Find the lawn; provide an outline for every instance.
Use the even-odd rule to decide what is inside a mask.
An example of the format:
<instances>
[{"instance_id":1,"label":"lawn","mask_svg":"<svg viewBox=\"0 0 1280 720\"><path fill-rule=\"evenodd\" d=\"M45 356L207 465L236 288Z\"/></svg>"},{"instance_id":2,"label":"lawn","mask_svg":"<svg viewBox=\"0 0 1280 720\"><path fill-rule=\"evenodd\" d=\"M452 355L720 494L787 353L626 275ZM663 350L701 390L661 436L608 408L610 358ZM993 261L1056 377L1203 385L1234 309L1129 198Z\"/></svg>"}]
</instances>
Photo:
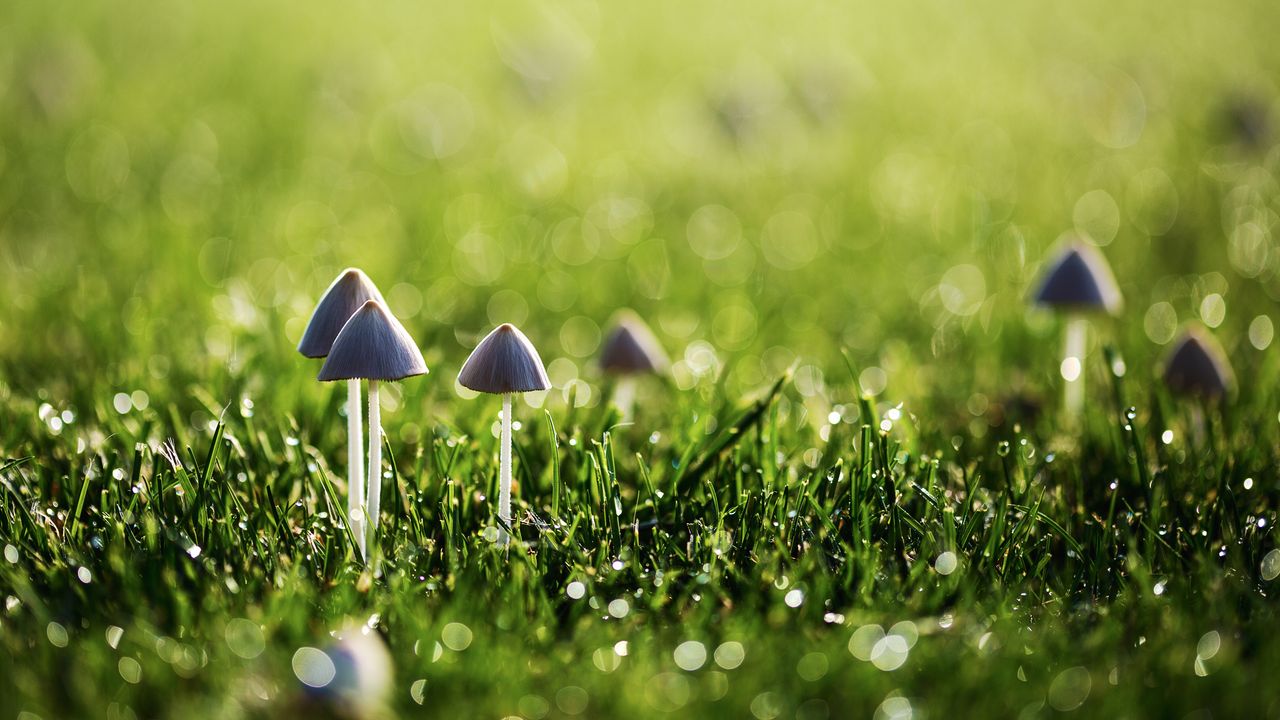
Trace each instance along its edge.
<instances>
[{"instance_id":1,"label":"lawn","mask_svg":"<svg viewBox=\"0 0 1280 720\"><path fill-rule=\"evenodd\" d=\"M825 4L758 2L351 4L283 0L151 3L12 2L0 22L0 718L565 718L1278 717L1280 550L1280 365L1272 348L1280 286L1280 4L1256 0L1219 4L941 2ZM347 522L347 391L296 350L314 306L336 275L352 265L368 273L420 349L431 373L382 386L382 514L366 563ZM514 543L498 544L500 400L454 381L473 347L502 322L517 324L539 350L553 389L514 398ZM1083 413L1063 403L1065 315L1029 302L1054 250L1073 239L1096 247L1114 270L1124 307L1089 315ZM672 360L668 373L639 380L633 417L624 417L597 359L616 312L629 307L647 321ZM1177 395L1162 384L1163 363L1185 327L1200 327L1226 348L1236 386L1221 400ZM344 665L335 634L376 649Z\"/></svg>"}]
</instances>

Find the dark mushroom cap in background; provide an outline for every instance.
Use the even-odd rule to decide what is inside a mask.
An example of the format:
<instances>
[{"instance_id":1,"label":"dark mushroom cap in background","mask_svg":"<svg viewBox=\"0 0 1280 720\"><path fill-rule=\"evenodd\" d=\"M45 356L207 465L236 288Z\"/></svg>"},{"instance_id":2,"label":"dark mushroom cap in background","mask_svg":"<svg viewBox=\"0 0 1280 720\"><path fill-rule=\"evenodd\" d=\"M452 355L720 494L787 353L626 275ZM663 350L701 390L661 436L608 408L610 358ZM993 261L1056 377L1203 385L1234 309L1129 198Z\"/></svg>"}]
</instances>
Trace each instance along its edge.
<instances>
[{"instance_id":1,"label":"dark mushroom cap in background","mask_svg":"<svg viewBox=\"0 0 1280 720\"><path fill-rule=\"evenodd\" d=\"M319 381L359 379L392 381L427 373L428 369L418 348L404 327L378 300L369 300L353 315L340 332L318 376Z\"/></svg>"},{"instance_id":2,"label":"dark mushroom cap in background","mask_svg":"<svg viewBox=\"0 0 1280 720\"><path fill-rule=\"evenodd\" d=\"M653 332L640 317L630 312L623 312L617 317L613 328L604 342L599 360L600 366L605 373L619 375L659 373L665 372L669 365L669 359Z\"/></svg>"},{"instance_id":3,"label":"dark mushroom cap in background","mask_svg":"<svg viewBox=\"0 0 1280 720\"><path fill-rule=\"evenodd\" d=\"M298 347L299 353L310 358L318 358L327 356L338 335L348 320L370 299L386 304L379 291L365 273L355 268L348 268L339 275L327 289L314 310Z\"/></svg>"},{"instance_id":4,"label":"dark mushroom cap in background","mask_svg":"<svg viewBox=\"0 0 1280 720\"><path fill-rule=\"evenodd\" d=\"M1217 398L1228 394L1234 386L1234 374L1225 352L1214 337L1198 327L1191 327L1186 330L1176 343L1165 363L1163 378L1170 390L1178 394Z\"/></svg>"},{"instance_id":5,"label":"dark mushroom cap in background","mask_svg":"<svg viewBox=\"0 0 1280 720\"><path fill-rule=\"evenodd\" d=\"M1034 300L1037 304L1070 311L1104 311L1113 315L1122 307L1122 298L1116 282L1105 257L1093 246L1079 241L1066 246L1054 260L1046 272L1034 296Z\"/></svg>"},{"instance_id":6,"label":"dark mushroom cap in background","mask_svg":"<svg viewBox=\"0 0 1280 720\"><path fill-rule=\"evenodd\" d=\"M1252 93L1236 93L1226 99L1221 110L1221 123L1228 139L1248 149L1265 151L1270 148L1272 136L1272 123L1269 98L1262 94Z\"/></svg>"},{"instance_id":7,"label":"dark mushroom cap in background","mask_svg":"<svg viewBox=\"0 0 1280 720\"><path fill-rule=\"evenodd\" d=\"M458 382L463 386L474 391L497 394L530 392L550 389L551 385L542 362L537 351L525 335L511 324L503 324L495 329L480 342L465 362L458 376Z\"/></svg>"},{"instance_id":8,"label":"dark mushroom cap in background","mask_svg":"<svg viewBox=\"0 0 1280 720\"><path fill-rule=\"evenodd\" d=\"M308 707L304 711L317 720L328 717L361 718L384 717L383 707L389 698L394 676L394 664L385 643L376 631L352 625L340 631L337 638L321 650L332 664L334 673L330 682L320 688L301 682L302 693Z\"/></svg>"}]
</instances>

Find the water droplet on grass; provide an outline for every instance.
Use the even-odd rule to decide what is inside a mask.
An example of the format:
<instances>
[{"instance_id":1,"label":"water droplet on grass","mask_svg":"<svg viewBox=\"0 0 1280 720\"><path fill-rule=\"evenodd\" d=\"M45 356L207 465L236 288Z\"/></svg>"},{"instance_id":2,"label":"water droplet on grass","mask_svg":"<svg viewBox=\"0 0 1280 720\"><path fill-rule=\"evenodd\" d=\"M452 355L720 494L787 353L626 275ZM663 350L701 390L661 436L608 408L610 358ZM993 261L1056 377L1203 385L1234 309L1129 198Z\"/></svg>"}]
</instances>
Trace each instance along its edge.
<instances>
[{"instance_id":1,"label":"water droplet on grass","mask_svg":"<svg viewBox=\"0 0 1280 720\"><path fill-rule=\"evenodd\" d=\"M1270 582L1280 576L1280 549L1273 549L1265 555L1261 563L1261 575L1264 581Z\"/></svg>"},{"instance_id":2,"label":"water droplet on grass","mask_svg":"<svg viewBox=\"0 0 1280 720\"><path fill-rule=\"evenodd\" d=\"M69 643L69 634L64 626L56 622L51 622L47 625L46 632L47 638L50 643L56 647L65 648Z\"/></svg>"},{"instance_id":3,"label":"water droplet on grass","mask_svg":"<svg viewBox=\"0 0 1280 720\"><path fill-rule=\"evenodd\" d=\"M258 657L265 650L265 638L259 626L252 621L242 618L236 618L229 621L224 631L224 639L232 653L243 659L249 660Z\"/></svg>"},{"instance_id":4,"label":"water droplet on grass","mask_svg":"<svg viewBox=\"0 0 1280 720\"><path fill-rule=\"evenodd\" d=\"M1075 666L1067 669L1058 674L1050 685L1048 693L1048 702L1050 706L1059 711L1066 712L1072 711L1082 706L1089 696L1092 685L1091 677L1087 669L1081 666Z\"/></svg>"},{"instance_id":5,"label":"water droplet on grass","mask_svg":"<svg viewBox=\"0 0 1280 720\"><path fill-rule=\"evenodd\" d=\"M936 558L934 565L935 570L940 574L945 576L953 573L958 568L958 559L955 553L950 551L945 551Z\"/></svg>"},{"instance_id":6,"label":"water droplet on grass","mask_svg":"<svg viewBox=\"0 0 1280 720\"><path fill-rule=\"evenodd\" d=\"M728 641L721 644L715 651L713 656L716 664L720 667L726 670L734 670L741 666L745 658L745 648L740 642L734 641Z\"/></svg>"},{"instance_id":7,"label":"water droplet on grass","mask_svg":"<svg viewBox=\"0 0 1280 720\"><path fill-rule=\"evenodd\" d=\"M454 651L459 652L466 650L471 644L474 636L470 628L463 624L454 622L446 625L443 629L441 634L441 638L445 646Z\"/></svg>"},{"instance_id":8,"label":"water droplet on grass","mask_svg":"<svg viewBox=\"0 0 1280 720\"><path fill-rule=\"evenodd\" d=\"M120 675L125 681L131 684L137 684L141 681L142 671L141 664L135 659L131 657L123 657L118 662L117 668Z\"/></svg>"},{"instance_id":9,"label":"water droplet on grass","mask_svg":"<svg viewBox=\"0 0 1280 720\"><path fill-rule=\"evenodd\" d=\"M292 668L298 680L308 687L317 688L323 688L329 685L336 675L336 667L331 657L320 649L312 647L302 647L295 652L292 659Z\"/></svg>"},{"instance_id":10,"label":"water droplet on grass","mask_svg":"<svg viewBox=\"0 0 1280 720\"><path fill-rule=\"evenodd\" d=\"M883 628L878 625L863 625L853 632L848 643L848 650L857 659L868 662L871 658L873 649L876 645L885 635Z\"/></svg>"},{"instance_id":11,"label":"water droplet on grass","mask_svg":"<svg viewBox=\"0 0 1280 720\"><path fill-rule=\"evenodd\" d=\"M414 681L410 687L410 695L414 702L419 705L423 705L425 700L425 691L427 683L426 678L421 678Z\"/></svg>"},{"instance_id":12,"label":"water droplet on grass","mask_svg":"<svg viewBox=\"0 0 1280 720\"><path fill-rule=\"evenodd\" d=\"M691 672L698 670L704 665L707 659L707 653L705 645L698 641L690 640L679 644L673 653L673 658L677 666L686 671Z\"/></svg>"}]
</instances>

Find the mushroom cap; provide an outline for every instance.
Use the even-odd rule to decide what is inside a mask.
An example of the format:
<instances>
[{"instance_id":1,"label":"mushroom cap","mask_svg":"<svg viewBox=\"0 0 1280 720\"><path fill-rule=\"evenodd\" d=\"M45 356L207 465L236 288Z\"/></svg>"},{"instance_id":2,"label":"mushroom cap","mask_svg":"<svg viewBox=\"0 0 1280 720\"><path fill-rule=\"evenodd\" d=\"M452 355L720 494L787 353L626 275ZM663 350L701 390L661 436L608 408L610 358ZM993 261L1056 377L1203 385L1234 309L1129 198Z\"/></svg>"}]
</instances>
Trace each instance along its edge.
<instances>
[{"instance_id":1,"label":"mushroom cap","mask_svg":"<svg viewBox=\"0 0 1280 720\"><path fill-rule=\"evenodd\" d=\"M330 285L315 308L298 347L299 353L310 358L320 358L328 355L338 335L348 320L369 300L385 301L376 287L364 272L356 268L347 268Z\"/></svg>"},{"instance_id":2,"label":"mushroom cap","mask_svg":"<svg viewBox=\"0 0 1280 720\"><path fill-rule=\"evenodd\" d=\"M335 340L328 356L318 375L320 381L356 379L383 380L396 380L427 373L428 369L418 348L404 327L378 300L368 300L347 322Z\"/></svg>"},{"instance_id":3,"label":"mushroom cap","mask_svg":"<svg viewBox=\"0 0 1280 720\"><path fill-rule=\"evenodd\" d=\"M599 360L601 369L608 374L623 375L657 373L665 372L669 365L669 359L649 326L635 313L627 311L620 313L603 345Z\"/></svg>"},{"instance_id":4,"label":"mushroom cap","mask_svg":"<svg viewBox=\"0 0 1280 720\"><path fill-rule=\"evenodd\" d=\"M392 660L385 643L377 632L352 625L339 632L338 638L322 650L333 664L334 676L328 684L318 688L307 685L303 687L306 696L312 700L328 704L339 704L354 717L371 717L372 712L383 705L389 697L394 673Z\"/></svg>"},{"instance_id":5,"label":"mushroom cap","mask_svg":"<svg viewBox=\"0 0 1280 720\"><path fill-rule=\"evenodd\" d=\"M1116 281L1104 256L1094 246L1081 242L1074 242L1067 245L1053 261L1034 295L1034 300L1037 304L1074 311L1101 310L1114 315L1119 310L1123 303Z\"/></svg>"},{"instance_id":6,"label":"mushroom cap","mask_svg":"<svg viewBox=\"0 0 1280 720\"><path fill-rule=\"evenodd\" d=\"M551 385L538 352L525 335L513 325L505 322L487 335L475 348L462 367L457 381L466 388L480 392L498 394L531 392L550 389Z\"/></svg>"},{"instance_id":7,"label":"mushroom cap","mask_svg":"<svg viewBox=\"0 0 1280 720\"><path fill-rule=\"evenodd\" d=\"M1210 398L1220 397L1230 392L1234 385L1234 374L1224 350L1214 337L1198 327L1189 327L1183 333L1166 359L1163 374L1164 383L1176 394L1197 395Z\"/></svg>"}]
</instances>

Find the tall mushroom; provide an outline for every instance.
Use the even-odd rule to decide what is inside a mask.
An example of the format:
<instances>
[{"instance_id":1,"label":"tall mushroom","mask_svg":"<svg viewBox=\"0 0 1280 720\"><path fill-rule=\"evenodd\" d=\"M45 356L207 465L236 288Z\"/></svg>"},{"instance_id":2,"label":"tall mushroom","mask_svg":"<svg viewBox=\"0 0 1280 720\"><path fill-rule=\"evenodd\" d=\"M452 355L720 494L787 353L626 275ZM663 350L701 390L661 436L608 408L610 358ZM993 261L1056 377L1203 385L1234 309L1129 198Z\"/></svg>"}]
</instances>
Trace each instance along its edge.
<instances>
[{"instance_id":1,"label":"tall mushroom","mask_svg":"<svg viewBox=\"0 0 1280 720\"><path fill-rule=\"evenodd\" d=\"M398 381L408 377L426 374L428 370L419 349L401 323L377 300L368 300L342 328L318 377L320 381L355 380L364 379L368 381L369 413L369 429L367 509L369 527L365 544L376 538L380 506L381 480L381 432L379 394L379 381ZM366 508L357 508L356 517L366 514Z\"/></svg>"},{"instance_id":2,"label":"tall mushroom","mask_svg":"<svg viewBox=\"0 0 1280 720\"><path fill-rule=\"evenodd\" d=\"M502 395L503 403L501 422L499 517L499 544L505 546L509 541L508 529L512 528L511 507L512 464L511 457L512 394L548 390L551 386L542 361L536 349L524 334L513 325L506 323L496 328L477 345L462 367L457 380L464 387L479 392Z\"/></svg>"},{"instance_id":3,"label":"tall mushroom","mask_svg":"<svg viewBox=\"0 0 1280 720\"><path fill-rule=\"evenodd\" d=\"M1185 329L1165 360L1163 372L1163 382L1175 394L1210 402L1222 399L1234 389L1235 381L1234 374L1225 351L1214 337L1201 327L1193 325ZM1193 403L1190 410L1191 435L1196 446L1203 446L1205 439L1205 414L1201 403Z\"/></svg>"},{"instance_id":4,"label":"tall mushroom","mask_svg":"<svg viewBox=\"0 0 1280 720\"><path fill-rule=\"evenodd\" d=\"M616 378L614 403L625 422L631 419L637 379L640 375L665 373L669 365L669 359L649 326L635 312L623 310L615 318L613 326L603 345L599 361L601 369L606 375Z\"/></svg>"},{"instance_id":5,"label":"tall mushroom","mask_svg":"<svg viewBox=\"0 0 1280 720\"><path fill-rule=\"evenodd\" d=\"M347 268L330 285L315 308L298 347L300 353L307 358L324 358L329 354L336 338L348 320L369 300L385 303L378 289L364 272L356 268ZM347 412L348 428L348 515L362 557L366 556L362 514L364 505L363 440L360 380L353 379L348 382Z\"/></svg>"},{"instance_id":6,"label":"tall mushroom","mask_svg":"<svg viewBox=\"0 0 1280 720\"><path fill-rule=\"evenodd\" d=\"M1214 337L1198 326L1190 326L1185 329L1165 361L1163 379L1171 391L1181 395L1196 396L1210 400L1220 398L1228 394L1234 385L1234 374L1225 351Z\"/></svg>"},{"instance_id":7,"label":"tall mushroom","mask_svg":"<svg viewBox=\"0 0 1280 720\"><path fill-rule=\"evenodd\" d=\"M1066 411L1072 417L1078 415L1083 405L1084 393L1084 356L1086 352L1089 314L1095 313L1116 314L1122 306L1122 297L1105 257L1092 245L1077 241L1067 244L1058 254L1050 265L1034 295L1034 300L1037 304L1051 308L1066 317L1064 355L1060 370L1066 384L1064 392Z\"/></svg>"}]
</instances>

